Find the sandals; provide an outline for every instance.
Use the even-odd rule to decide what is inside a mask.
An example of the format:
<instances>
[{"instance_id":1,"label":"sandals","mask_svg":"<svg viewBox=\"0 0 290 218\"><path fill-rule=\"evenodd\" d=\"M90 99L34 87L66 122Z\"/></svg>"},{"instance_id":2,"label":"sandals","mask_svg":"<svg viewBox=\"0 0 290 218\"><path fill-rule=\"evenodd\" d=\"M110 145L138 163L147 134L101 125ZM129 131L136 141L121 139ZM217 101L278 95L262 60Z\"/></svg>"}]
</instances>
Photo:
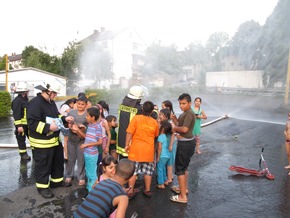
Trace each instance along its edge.
<instances>
[{"instance_id":1,"label":"sandals","mask_svg":"<svg viewBox=\"0 0 290 218\"><path fill-rule=\"evenodd\" d=\"M79 180L78 186L85 186L85 180Z\"/></svg>"},{"instance_id":2,"label":"sandals","mask_svg":"<svg viewBox=\"0 0 290 218\"><path fill-rule=\"evenodd\" d=\"M141 190L137 189L134 189L134 191L130 193L127 194L129 198L129 200L133 199L139 192Z\"/></svg>"},{"instance_id":3,"label":"sandals","mask_svg":"<svg viewBox=\"0 0 290 218\"><path fill-rule=\"evenodd\" d=\"M165 189L165 184L163 185L164 184L160 185L158 185L157 183L156 188L161 189Z\"/></svg>"},{"instance_id":4,"label":"sandals","mask_svg":"<svg viewBox=\"0 0 290 218\"><path fill-rule=\"evenodd\" d=\"M151 191L147 191L143 190L142 193L143 195L149 198L151 198L152 194Z\"/></svg>"},{"instance_id":5,"label":"sandals","mask_svg":"<svg viewBox=\"0 0 290 218\"><path fill-rule=\"evenodd\" d=\"M183 200L179 198L179 195L175 195L171 197L170 196L170 200L173 202L185 204L187 204L187 200Z\"/></svg>"},{"instance_id":6,"label":"sandals","mask_svg":"<svg viewBox=\"0 0 290 218\"><path fill-rule=\"evenodd\" d=\"M66 187L68 187L72 186L72 179L70 178L66 178L64 182Z\"/></svg>"},{"instance_id":7,"label":"sandals","mask_svg":"<svg viewBox=\"0 0 290 218\"><path fill-rule=\"evenodd\" d=\"M180 194L180 188L177 186L173 186L172 185L171 190L177 194ZM186 194L188 194L188 190L186 190Z\"/></svg>"}]
</instances>

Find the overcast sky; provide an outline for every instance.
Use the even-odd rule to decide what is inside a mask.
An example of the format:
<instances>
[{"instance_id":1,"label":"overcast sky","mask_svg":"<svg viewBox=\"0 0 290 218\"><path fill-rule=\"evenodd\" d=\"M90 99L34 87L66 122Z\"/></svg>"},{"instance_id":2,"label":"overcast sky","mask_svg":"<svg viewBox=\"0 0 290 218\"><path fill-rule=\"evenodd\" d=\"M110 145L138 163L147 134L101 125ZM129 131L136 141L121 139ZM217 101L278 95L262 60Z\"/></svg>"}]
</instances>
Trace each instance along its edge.
<instances>
[{"instance_id":1,"label":"overcast sky","mask_svg":"<svg viewBox=\"0 0 290 218\"><path fill-rule=\"evenodd\" d=\"M45 48L50 55L57 55L61 54L70 41L82 39L93 33L94 29L99 29L103 27L108 30L126 27L134 27L147 44L159 40L165 45L175 44L181 49L186 46L191 42L198 41L205 42L211 34L220 31L227 32L231 38L237 30L239 25L249 20L254 20L263 25L277 4L278 0L12 0L1 1L1 10L0 14L1 22L0 55L16 53L21 53L25 46L32 45L38 48Z\"/></svg>"}]
</instances>

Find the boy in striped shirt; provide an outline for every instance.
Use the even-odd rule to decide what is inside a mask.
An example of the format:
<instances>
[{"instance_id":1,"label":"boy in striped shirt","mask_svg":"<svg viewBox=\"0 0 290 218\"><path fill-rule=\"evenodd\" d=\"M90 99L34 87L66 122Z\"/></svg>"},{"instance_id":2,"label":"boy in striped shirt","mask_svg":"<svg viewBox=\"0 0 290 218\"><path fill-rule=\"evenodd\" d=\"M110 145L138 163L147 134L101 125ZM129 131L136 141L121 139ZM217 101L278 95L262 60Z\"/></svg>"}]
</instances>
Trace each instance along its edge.
<instances>
[{"instance_id":1,"label":"boy in striped shirt","mask_svg":"<svg viewBox=\"0 0 290 218\"><path fill-rule=\"evenodd\" d=\"M86 133L84 145L83 143L80 148L82 149L84 153L85 167L87 179L88 179L86 188L87 188L90 193L91 190L93 185L97 179L97 172L98 150L97 146L101 146L102 144L102 130L100 125L97 121L100 115L100 112L98 108L92 107L88 109L87 108L87 113L86 118L88 125Z\"/></svg>"}]
</instances>

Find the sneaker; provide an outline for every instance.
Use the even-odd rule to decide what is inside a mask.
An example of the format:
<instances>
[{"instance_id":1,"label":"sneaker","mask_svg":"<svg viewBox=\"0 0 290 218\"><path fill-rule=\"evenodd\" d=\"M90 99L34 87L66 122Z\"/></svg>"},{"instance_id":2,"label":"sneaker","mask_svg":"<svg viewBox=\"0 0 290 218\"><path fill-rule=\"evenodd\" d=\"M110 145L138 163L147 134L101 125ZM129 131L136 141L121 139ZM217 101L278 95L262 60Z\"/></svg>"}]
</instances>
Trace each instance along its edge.
<instances>
[{"instance_id":1,"label":"sneaker","mask_svg":"<svg viewBox=\"0 0 290 218\"><path fill-rule=\"evenodd\" d=\"M50 189L48 188L38 188L38 191L40 195L44 198L53 198L54 196Z\"/></svg>"},{"instance_id":2,"label":"sneaker","mask_svg":"<svg viewBox=\"0 0 290 218\"><path fill-rule=\"evenodd\" d=\"M31 159L31 157L26 153L22 155L21 156L21 160L26 161L30 161Z\"/></svg>"}]
</instances>

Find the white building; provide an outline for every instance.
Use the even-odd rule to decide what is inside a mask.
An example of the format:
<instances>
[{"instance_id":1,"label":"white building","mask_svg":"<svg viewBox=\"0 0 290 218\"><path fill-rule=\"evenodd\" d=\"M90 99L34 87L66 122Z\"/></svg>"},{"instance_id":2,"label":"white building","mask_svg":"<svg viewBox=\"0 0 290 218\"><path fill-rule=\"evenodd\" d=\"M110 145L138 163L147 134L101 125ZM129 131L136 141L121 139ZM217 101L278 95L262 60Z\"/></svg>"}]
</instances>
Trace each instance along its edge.
<instances>
[{"instance_id":1,"label":"white building","mask_svg":"<svg viewBox=\"0 0 290 218\"><path fill-rule=\"evenodd\" d=\"M263 71L223 71L221 72L207 72L206 75L206 87L210 88L213 87L218 87L223 88L221 87L232 88L264 88L263 83Z\"/></svg>"},{"instance_id":2,"label":"white building","mask_svg":"<svg viewBox=\"0 0 290 218\"><path fill-rule=\"evenodd\" d=\"M10 70L7 75L8 87L9 88L12 83L15 83L16 87L19 82L27 82L29 86L30 92L29 91L29 96L36 96L36 94L41 91L37 89L34 89L35 86L45 83L59 82L61 88L59 96L66 96L66 88L67 78L62 76L61 76L41 70L34 68L29 67L31 68L25 68L14 70ZM2 90L5 90L6 86L6 71L0 71L0 86Z\"/></svg>"},{"instance_id":3,"label":"white building","mask_svg":"<svg viewBox=\"0 0 290 218\"><path fill-rule=\"evenodd\" d=\"M112 30L108 31L101 27L101 31L95 30L93 34L84 39L79 42L81 44L90 41L94 43L97 43L110 53L113 59L113 67L114 79L104 84L104 80L102 86L106 85L106 88L110 88L110 86L117 86L121 88L127 88L129 85L129 81L132 77L139 65L143 63L142 57L144 54L146 48L146 44L136 31L132 28L125 28L117 30Z\"/></svg>"}]
</instances>

